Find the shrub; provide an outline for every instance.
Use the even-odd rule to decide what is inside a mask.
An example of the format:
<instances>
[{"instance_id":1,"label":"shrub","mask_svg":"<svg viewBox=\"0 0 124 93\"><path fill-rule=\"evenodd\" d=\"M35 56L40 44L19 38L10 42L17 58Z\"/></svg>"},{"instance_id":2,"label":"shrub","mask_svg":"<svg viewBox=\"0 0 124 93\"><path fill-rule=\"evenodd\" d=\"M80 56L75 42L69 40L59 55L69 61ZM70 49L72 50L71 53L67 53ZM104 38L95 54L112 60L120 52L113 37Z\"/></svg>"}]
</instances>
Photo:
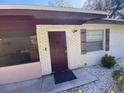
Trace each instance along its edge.
<instances>
[{"instance_id":1,"label":"shrub","mask_svg":"<svg viewBox=\"0 0 124 93\"><path fill-rule=\"evenodd\" d=\"M114 90L110 90L105 93L115 93L115 91Z\"/></svg>"},{"instance_id":2,"label":"shrub","mask_svg":"<svg viewBox=\"0 0 124 93\"><path fill-rule=\"evenodd\" d=\"M115 57L105 54L107 55L103 56L101 62L104 67L109 68L113 67L116 63Z\"/></svg>"},{"instance_id":3,"label":"shrub","mask_svg":"<svg viewBox=\"0 0 124 93\"><path fill-rule=\"evenodd\" d=\"M112 75L113 79L120 89L121 89L122 93L124 93L124 72L121 68L120 70L117 70L113 72L113 77Z\"/></svg>"},{"instance_id":4,"label":"shrub","mask_svg":"<svg viewBox=\"0 0 124 93\"><path fill-rule=\"evenodd\" d=\"M76 91L76 93L83 93L81 89L79 87Z\"/></svg>"}]
</instances>

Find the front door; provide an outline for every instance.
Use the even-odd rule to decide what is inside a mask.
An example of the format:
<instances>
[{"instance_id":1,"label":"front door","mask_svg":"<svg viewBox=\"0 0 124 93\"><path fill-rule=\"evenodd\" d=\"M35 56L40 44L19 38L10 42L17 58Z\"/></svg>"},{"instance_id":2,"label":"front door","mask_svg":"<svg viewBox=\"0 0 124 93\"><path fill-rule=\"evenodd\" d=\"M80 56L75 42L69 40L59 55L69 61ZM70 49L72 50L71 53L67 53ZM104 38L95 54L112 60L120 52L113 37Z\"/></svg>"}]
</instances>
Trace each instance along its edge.
<instances>
[{"instance_id":1,"label":"front door","mask_svg":"<svg viewBox=\"0 0 124 93\"><path fill-rule=\"evenodd\" d=\"M48 32L49 38L50 49L51 59L52 68L52 72L61 71L68 69L67 58L67 53L66 40L66 36L64 31L60 31L62 32Z\"/></svg>"}]
</instances>

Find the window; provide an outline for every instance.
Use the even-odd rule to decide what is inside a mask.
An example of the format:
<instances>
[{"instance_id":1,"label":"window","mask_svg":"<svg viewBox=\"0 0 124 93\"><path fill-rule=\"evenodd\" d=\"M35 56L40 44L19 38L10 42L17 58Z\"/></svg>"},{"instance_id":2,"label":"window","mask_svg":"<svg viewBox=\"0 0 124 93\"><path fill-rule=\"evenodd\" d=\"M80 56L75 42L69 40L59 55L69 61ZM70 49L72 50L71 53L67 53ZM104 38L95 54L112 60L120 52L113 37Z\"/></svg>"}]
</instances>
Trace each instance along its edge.
<instances>
[{"instance_id":1,"label":"window","mask_svg":"<svg viewBox=\"0 0 124 93\"><path fill-rule=\"evenodd\" d=\"M104 31L102 30L95 30L91 31L93 30L88 30L86 34L86 48L87 52L101 50L103 50L103 41Z\"/></svg>"},{"instance_id":2,"label":"window","mask_svg":"<svg viewBox=\"0 0 124 93\"><path fill-rule=\"evenodd\" d=\"M27 30L20 31L16 30L14 31L0 31L0 67L7 66L16 65L28 63L34 62L38 62L39 60L38 47L36 35L35 31Z\"/></svg>"},{"instance_id":3,"label":"window","mask_svg":"<svg viewBox=\"0 0 124 93\"><path fill-rule=\"evenodd\" d=\"M109 51L110 45L110 29L106 29L105 36L106 37L105 40L105 46L106 44L105 49L107 51Z\"/></svg>"},{"instance_id":4,"label":"window","mask_svg":"<svg viewBox=\"0 0 124 93\"><path fill-rule=\"evenodd\" d=\"M103 50L103 46L104 34L104 30L87 30L86 32L86 29L81 29L81 54L86 54L84 53L94 51Z\"/></svg>"},{"instance_id":5,"label":"window","mask_svg":"<svg viewBox=\"0 0 124 93\"><path fill-rule=\"evenodd\" d=\"M81 54L86 54L86 29L81 29Z\"/></svg>"}]
</instances>

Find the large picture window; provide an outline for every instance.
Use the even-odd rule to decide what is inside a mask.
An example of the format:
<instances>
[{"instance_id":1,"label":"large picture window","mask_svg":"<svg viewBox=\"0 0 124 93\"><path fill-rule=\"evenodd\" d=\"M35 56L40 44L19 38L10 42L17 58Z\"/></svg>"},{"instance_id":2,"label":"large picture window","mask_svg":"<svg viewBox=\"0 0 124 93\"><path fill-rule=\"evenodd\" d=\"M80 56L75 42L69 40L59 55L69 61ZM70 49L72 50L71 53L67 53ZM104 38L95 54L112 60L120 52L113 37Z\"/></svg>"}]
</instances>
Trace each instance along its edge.
<instances>
[{"instance_id":1,"label":"large picture window","mask_svg":"<svg viewBox=\"0 0 124 93\"><path fill-rule=\"evenodd\" d=\"M35 31L0 31L0 67L7 66L16 65L28 63L34 62L38 62L39 61L39 57L38 48L37 39Z\"/></svg>"}]
</instances>

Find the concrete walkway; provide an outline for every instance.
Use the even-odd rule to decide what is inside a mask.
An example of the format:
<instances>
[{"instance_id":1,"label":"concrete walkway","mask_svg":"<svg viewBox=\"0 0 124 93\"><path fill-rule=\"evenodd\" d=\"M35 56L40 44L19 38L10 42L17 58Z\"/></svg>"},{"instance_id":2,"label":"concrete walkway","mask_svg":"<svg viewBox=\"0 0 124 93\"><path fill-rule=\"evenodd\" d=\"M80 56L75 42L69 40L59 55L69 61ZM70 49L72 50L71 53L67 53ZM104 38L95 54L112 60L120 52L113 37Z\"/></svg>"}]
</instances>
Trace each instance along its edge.
<instances>
[{"instance_id":1,"label":"concrete walkway","mask_svg":"<svg viewBox=\"0 0 124 93\"><path fill-rule=\"evenodd\" d=\"M76 87L82 85L93 82L94 81L99 80L97 78L88 72L86 71L82 71L82 69L75 69L77 70L73 70L73 72L77 78L78 79L76 79L69 81L63 83L57 84L54 83L54 76L53 75L45 76L43 77L42 84L42 90L41 88L42 92L43 93L54 93L65 90Z\"/></svg>"},{"instance_id":2,"label":"concrete walkway","mask_svg":"<svg viewBox=\"0 0 124 93\"><path fill-rule=\"evenodd\" d=\"M6 85L1 85L0 88L0 93L41 93L41 88L42 82L41 84L42 80L40 77L39 79L35 79L22 82L14 83Z\"/></svg>"},{"instance_id":3,"label":"concrete walkway","mask_svg":"<svg viewBox=\"0 0 124 93\"><path fill-rule=\"evenodd\" d=\"M62 91L68 89L76 87L82 85L90 83L94 81L97 81L98 80L97 77L88 72L83 70L83 68L81 68L79 69L73 70L73 72L77 78L78 79L73 80L58 84L55 84L54 80L54 76L52 75L43 76L42 78L31 80L26 81L22 82L15 83L6 85L0 86L0 93L54 93Z\"/></svg>"},{"instance_id":4,"label":"concrete walkway","mask_svg":"<svg viewBox=\"0 0 124 93\"><path fill-rule=\"evenodd\" d=\"M84 71L85 71L90 73L96 76L98 79L97 81L93 82L83 85L73 88L63 91L59 92L60 93L76 93L77 89L81 88L80 89L84 92L82 93L105 93L109 90L112 89L116 92L114 93L122 93L119 88L114 81L112 77L112 75L113 71L121 69L120 68L120 66L118 65L116 65L110 69L108 69L99 65L95 65L97 66L86 67L81 70Z\"/></svg>"}]
</instances>

